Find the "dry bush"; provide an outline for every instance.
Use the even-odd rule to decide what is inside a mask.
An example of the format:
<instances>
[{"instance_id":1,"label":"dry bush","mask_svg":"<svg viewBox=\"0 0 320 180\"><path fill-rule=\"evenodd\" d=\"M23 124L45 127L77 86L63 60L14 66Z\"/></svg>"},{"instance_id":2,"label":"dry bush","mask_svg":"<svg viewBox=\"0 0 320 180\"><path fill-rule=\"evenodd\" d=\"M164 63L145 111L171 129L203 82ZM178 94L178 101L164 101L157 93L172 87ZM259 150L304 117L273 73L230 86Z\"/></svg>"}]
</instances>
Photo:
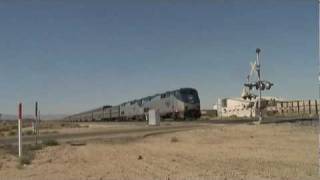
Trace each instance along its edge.
<instances>
[{"instance_id":1,"label":"dry bush","mask_svg":"<svg viewBox=\"0 0 320 180\"><path fill-rule=\"evenodd\" d=\"M42 144L31 144L33 145L29 145L25 147L26 149L30 151L35 151L40 150L44 147L43 146Z\"/></svg>"},{"instance_id":2,"label":"dry bush","mask_svg":"<svg viewBox=\"0 0 320 180\"><path fill-rule=\"evenodd\" d=\"M33 157L29 154L25 154L27 155L24 155L18 159L19 164L22 165L27 165L31 164L32 158Z\"/></svg>"},{"instance_id":3,"label":"dry bush","mask_svg":"<svg viewBox=\"0 0 320 180\"><path fill-rule=\"evenodd\" d=\"M33 135L33 133L34 135L33 130L28 130L24 132L23 131L23 135Z\"/></svg>"},{"instance_id":4,"label":"dry bush","mask_svg":"<svg viewBox=\"0 0 320 180\"><path fill-rule=\"evenodd\" d=\"M78 128L82 127L80 125L76 123L66 122L43 122L41 123L40 124L40 128L43 129L53 129L68 128Z\"/></svg>"},{"instance_id":5,"label":"dry bush","mask_svg":"<svg viewBox=\"0 0 320 180\"><path fill-rule=\"evenodd\" d=\"M60 132L58 131L45 131L41 132L41 134L58 134Z\"/></svg>"},{"instance_id":6,"label":"dry bush","mask_svg":"<svg viewBox=\"0 0 320 180\"><path fill-rule=\"evenodd\" d=\"M17 131L12 130L10 131L9 131L7 135L10 136L15 136L17 133Z\"/></svg>"},{"instance_id":7,"label":"dry bush","mask_svg":"<svg viewBox=\"0 0 320 180\"><path fill-rule=\"evenodd\" d=\"M43 140L42 143L43 145L50 146L56 146L60 144L55 140L53 139L45 139L47 140Z\"/></svg>"},{"instance_id":8,"label":"dry bush","mask_svg":"<svg viewBox=\"0 0 320 180\"><path fill-rule=\"evenodd\" d=\"M175 143L179 141L177 137L172 137L171 140L172 143Z\"/></svg>"}]
</instances>

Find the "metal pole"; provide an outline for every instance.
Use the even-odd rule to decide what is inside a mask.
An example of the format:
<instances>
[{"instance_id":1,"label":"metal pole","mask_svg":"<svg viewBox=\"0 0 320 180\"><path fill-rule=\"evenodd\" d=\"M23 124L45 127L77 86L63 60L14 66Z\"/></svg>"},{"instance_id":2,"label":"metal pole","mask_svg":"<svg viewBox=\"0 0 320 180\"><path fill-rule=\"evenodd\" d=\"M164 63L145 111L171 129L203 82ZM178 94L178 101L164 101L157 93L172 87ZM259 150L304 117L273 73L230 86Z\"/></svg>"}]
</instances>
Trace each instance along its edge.
<instances>
[{"instance_id":1,"label":"metal pole","mask_svg":"<svg viewBox=\"0 0 320 180\"><path fill-rule=\"evenodd\" d=\"M261 123L262 119L262 112L261 105L262 95L261 84L262 86L261 81L261 71L260 56L261 49L257 48L256 50L257 58L257 70L258 76L259 92L259 100L258 104L259 114L259 124Z\"/></svg>"},{"instance_id":2,"label":"metal pole","mask_svg":"<svg viewBox=\"0 0 320 180\"><path fill-rule=\"evenodd\" d=\"M18 137L19 151L18 149L19 153L19 157L22 157L22 139L21 135L22 125L22 103L19 103L18 110Z\"/></svg>"}]
</instances>

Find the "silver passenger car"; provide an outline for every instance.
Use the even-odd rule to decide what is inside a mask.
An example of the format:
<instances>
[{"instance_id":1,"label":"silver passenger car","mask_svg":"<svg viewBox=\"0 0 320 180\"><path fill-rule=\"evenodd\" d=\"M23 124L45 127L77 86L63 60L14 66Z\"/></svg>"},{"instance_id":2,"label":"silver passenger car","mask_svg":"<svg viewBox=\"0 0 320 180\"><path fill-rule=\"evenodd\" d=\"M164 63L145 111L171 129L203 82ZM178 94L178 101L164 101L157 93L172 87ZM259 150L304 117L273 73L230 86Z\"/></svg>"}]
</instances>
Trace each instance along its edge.
<instances>
[{"instance_id":1,"label":"silver passenger car","mask_svg":"<svg viewBox=\"0 0 320 180\"><path fill-rule=\"evenodd\" d=\"M177 119L194 118L198 118L201 116L200 105L200 101L197 90L192 88L183 88L179 89L162 93L123 103L117 106L104 106L93 110L78 114L67 117L67 120L76 121L90 121L113 120L145 120L145 114L151 109L157 110L162 118L167 118L169 117Z\"/></svg>"}]
</instances>

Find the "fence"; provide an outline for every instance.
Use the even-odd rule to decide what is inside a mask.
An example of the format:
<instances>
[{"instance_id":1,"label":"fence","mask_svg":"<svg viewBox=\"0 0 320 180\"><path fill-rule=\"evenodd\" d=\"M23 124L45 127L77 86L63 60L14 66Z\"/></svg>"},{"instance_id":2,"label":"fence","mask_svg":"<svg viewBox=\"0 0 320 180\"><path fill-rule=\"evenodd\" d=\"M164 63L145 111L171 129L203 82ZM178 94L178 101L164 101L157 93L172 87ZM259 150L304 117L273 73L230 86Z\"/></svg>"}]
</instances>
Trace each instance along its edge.
<instances>
[{"instance_id":1,"label":"fence","mask_svg":"<svg viewBox=\"0 0 320 180\"><path fill-rule=\"evenodd\" d=\"M315 100L293 100L289 101L282 101L276 102L275 106L268 108L268 111L272 111L276 113L277 114L286 116L287 115L318 115L319 111L320 104L319 101Z\"/></svg>"}]
</instances>

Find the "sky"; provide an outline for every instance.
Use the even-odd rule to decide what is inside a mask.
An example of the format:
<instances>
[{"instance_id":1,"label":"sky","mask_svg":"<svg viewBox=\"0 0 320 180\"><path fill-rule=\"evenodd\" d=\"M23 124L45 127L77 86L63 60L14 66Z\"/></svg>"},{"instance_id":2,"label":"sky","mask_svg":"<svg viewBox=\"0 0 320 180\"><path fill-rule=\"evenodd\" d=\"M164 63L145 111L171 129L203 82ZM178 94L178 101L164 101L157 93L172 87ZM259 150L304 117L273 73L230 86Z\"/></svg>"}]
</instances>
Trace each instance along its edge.
<instances>
[{"instance_id":1,"label":"sky","mask_svg":"<svg viewBox=\"0 0 320 180\"><path fill-rule=\"evenodd\" d=\"M33 113L34 101L39 101L41 114L70 114L94 108L104 104L116 105L129 100L183 87L192 87L198 90L202 108L211 108L219 97L239 97L250 67L249 63L255 60L255 48L262 48L261 58L263 79L272 81L275 85L269 92L264 92L264 95L293 99L316 99L318 94L317 74L318 66L318 6L316 0L192 0L59 0L55 1L49 0L0 0L0 113L16 114L17 102L23 102L26 115Z\"/></svg>"}]
</instances>

